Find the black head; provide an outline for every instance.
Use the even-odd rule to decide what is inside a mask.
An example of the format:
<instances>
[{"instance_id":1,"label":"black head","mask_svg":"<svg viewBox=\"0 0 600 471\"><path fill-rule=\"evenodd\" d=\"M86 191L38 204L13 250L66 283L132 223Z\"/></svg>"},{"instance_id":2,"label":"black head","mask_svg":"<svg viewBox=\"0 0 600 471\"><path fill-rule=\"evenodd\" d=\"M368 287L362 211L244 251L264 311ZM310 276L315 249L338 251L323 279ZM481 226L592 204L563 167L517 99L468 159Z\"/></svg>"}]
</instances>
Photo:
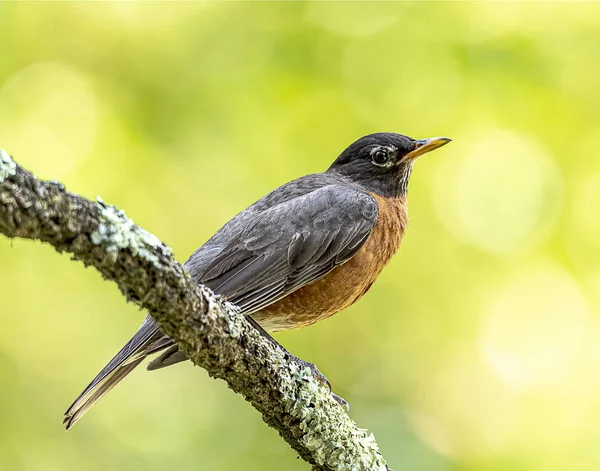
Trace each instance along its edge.
<instances>
[{"instance_id":1,"label":"black head","mask_svg":"<svg viewBox=\"0 0 600 471\"><path fill-rule=\"evenodd\" d=\"M363 186L367 191L386 196L400 196L406 194L409 179L413 165L418 157L448 143L451 139L444 137L416 140L404 135L392 133L376 133L361 138L349 146L335 161L328 170L328 172L335 172Z\"/></svg>"}]
</instances>

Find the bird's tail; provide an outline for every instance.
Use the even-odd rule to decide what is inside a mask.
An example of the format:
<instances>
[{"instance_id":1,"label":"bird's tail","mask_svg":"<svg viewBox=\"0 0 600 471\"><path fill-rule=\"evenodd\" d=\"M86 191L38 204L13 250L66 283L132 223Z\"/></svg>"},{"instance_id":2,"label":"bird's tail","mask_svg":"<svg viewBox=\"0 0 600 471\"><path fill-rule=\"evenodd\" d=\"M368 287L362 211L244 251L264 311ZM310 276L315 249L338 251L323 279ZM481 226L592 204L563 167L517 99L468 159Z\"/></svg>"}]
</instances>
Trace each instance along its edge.
<instances>
[{"instance_id":1,"label":"bird's tail","mask_svg":"<svg viewBox=\"0 0 600 471\"><path fill-rule=\"evenodd\" d=\"M63 422L68 430L99 400L124 378L149 355L172 345L172 340L164 335L148 315L139 330L133 337L100 372L77 398L65 413Z\"/></svg>"}]
</instances>

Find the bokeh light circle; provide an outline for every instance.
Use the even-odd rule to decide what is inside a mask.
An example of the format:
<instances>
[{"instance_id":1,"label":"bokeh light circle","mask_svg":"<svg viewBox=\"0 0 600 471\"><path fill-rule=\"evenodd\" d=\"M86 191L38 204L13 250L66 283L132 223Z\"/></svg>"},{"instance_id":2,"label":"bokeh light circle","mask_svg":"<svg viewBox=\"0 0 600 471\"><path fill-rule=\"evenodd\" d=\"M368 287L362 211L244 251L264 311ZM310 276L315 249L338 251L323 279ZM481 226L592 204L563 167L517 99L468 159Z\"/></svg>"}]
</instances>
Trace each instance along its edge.
<instances>
[{"instance_id":1,"label":"bokeh light circle","mask_svg":"<svg viewBox=\"0 0 600 471\"><path fill-rule=\"evenodd\" d=\"M438 217L455 236L464 242L494 254L505 254L525 250L542 239L552 227L562 207L563 184L558 168L547 152L535 141L514 133L497 129L492 129L470 136L462 136L457 143L460 153L456 158L440 160L435 182L435 200Z\"/></svg>"},{"instance_id":2,"label":"bokeh light circle","mask_svg":"<svg viewBox=\"0 0 600 471\"><path fill-rule=\"evenodd\" d=\"M34 64L13 74L0 88L0 135L3 147L18 158L26 167L33 168L39 176L60 179L75 169L91 150L97 130L98 112L97 101L93 92L82 76L77 70L57 62L45 62Z\"/></svg>"},{"instance_id":3,"label":"bokeh light circle","mask_svg":"<svg viewBox=\"0 0 600 471\"><path fill-rule=\"evenodd\" d=\"M565 242L568 255L578 271L585 279L585 286L588 294L597 311L600 307L600 221L598 209L598 203L600 199L600 171L591 172L579 178L573 188L573 194L569 207L569 216L567 221Z\"/></svg>"},{"instance_id":4,"label":"bokeh light circle","mask_svg":"<svg viewBox=\"0 0 600 471\"><path fill-rule=\"evenodd\" d=\"M487 362L500 379L512 388L525 390L552 387L561 383L579 358L586 334L590 327L588 306L581 289L568 273L554 266L547 266L517 276L491 296L487 304L481 330L480 345Z\"/></svg>"}]
</instances>

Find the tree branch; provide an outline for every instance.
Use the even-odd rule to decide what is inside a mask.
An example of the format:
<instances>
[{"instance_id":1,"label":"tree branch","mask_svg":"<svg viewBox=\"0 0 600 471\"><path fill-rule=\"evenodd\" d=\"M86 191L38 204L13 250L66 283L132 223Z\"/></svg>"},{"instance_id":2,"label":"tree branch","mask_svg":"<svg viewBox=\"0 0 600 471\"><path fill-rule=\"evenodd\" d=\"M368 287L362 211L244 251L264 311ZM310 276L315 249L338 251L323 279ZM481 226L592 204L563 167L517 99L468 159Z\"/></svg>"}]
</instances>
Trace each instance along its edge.
<instances>
[{"instance_id":1,"label":"tree branch","mask_svg":"<svg viewBox=\"0 0 600 471\"><path fill-rule=\"evenodd\" d=\"M39 240L50 244L58 251L72 254L73 258L97 269L106 280L113 281L128 300L149 311L162 330L172 337L193 363L206 369L211 376L225 380L232 390L242 395L301 457L319 471L351 471L370 470L384 471L388 469L372 434L358 428L327 390L314 379L310 370L300 368L289 360L281 350L263 337L230 305L219 300L206 288L197 284L171 254L171 250L156 237L136 225L121 211L100 201L94 202L67 192L61 183L42 181L16 164L5 152L0 150L0 232L8 237Z\"/></svg>"}]
</instances>

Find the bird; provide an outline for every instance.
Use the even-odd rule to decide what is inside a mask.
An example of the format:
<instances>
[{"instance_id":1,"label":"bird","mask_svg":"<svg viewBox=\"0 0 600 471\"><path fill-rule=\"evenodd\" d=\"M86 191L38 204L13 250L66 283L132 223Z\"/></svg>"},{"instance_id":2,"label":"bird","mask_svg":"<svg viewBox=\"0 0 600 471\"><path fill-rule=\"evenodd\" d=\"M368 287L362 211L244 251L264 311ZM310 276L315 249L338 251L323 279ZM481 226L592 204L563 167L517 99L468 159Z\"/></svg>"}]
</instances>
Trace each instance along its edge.
<instances>
[{"instance_id":1,"label":"bird","mask_svg":"<svg viewBox=\"0 0 600 471\"><path fill-rule=\"evenodd\" d=\"M278 345L269 333L308 326L347 308L363 297L376 280L384 267L398 250L408 223L407 190L414 163L421 156L450 142L451 138L439 137L418 140L401 134L385 132L366 135L349 145L324 172L306 175L280 186L232 218L189 257L184 266L193 279L237 307L259 332ZM65 412L63 421L68 431L101 398L150 355L162 353L147 365L147 370L156 370L187 360L174 341L162 332L148 314L138 331L90 383ZM317 379L331 388L330 383L316 366L295 357L284 349L295 360L311 368ZM334 394L339 403L346 402Z\"/></svg>"}]
</instances>

